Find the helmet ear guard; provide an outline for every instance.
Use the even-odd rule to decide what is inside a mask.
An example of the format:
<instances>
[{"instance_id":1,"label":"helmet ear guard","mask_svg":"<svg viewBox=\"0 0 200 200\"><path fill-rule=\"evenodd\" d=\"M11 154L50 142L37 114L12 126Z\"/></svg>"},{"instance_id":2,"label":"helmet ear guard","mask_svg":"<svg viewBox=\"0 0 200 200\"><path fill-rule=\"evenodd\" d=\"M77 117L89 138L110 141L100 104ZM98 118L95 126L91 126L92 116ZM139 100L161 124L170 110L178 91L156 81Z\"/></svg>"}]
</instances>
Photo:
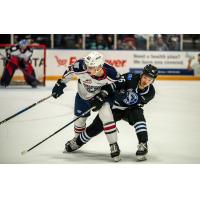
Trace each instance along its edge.
<instances>
[{"instance_id":1,"label":"helmet ear guard","mask_svg":"<svg viewBox=\"0 0 200 200\"><path fill-rule=\"evenodd\" d=\"M149 64L145 66L141 75L142 76L144 74L149 76L154 79L156 79L158 75L158 71L157 67L156 67L153 65Z\"/></svg>"}]
</instances>

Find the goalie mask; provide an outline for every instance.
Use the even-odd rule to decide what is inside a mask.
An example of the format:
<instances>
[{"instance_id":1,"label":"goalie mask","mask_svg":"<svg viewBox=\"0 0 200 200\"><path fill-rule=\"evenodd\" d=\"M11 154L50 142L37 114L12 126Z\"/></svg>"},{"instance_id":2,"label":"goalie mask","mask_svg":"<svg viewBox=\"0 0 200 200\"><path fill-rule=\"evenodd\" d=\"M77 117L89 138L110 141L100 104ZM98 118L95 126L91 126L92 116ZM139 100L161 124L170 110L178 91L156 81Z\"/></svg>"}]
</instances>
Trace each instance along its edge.
<instances>
[{"instance_id":1,"label":"goalie mask","mask_svg":"<svg viewBox=\"0 0 200 200\"><path fill-rule=\"evenodd\" d=\"M20 48L26 48L29 44L30 43L26 40L25 39L21 40L18 44Z\"/></svg>"}]
</instances>

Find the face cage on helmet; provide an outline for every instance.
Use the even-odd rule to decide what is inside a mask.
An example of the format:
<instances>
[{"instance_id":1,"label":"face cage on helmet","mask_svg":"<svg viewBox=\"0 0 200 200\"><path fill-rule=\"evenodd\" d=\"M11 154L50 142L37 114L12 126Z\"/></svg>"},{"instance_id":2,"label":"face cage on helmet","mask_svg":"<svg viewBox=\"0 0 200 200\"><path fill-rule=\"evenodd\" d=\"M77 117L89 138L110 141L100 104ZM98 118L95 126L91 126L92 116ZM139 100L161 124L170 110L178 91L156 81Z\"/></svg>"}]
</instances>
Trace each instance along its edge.
<instances>
[{"instance_id":1,"label":"face cage on helmet","mask_svg":"<svg viewBox=\"0 0 200 200\"><path fill-rule=\"evenodd\" d=\"M21 47L28 46L28 41L27 40L23 40L19 42L19 46Z\"/></svg>"}]
</instances>

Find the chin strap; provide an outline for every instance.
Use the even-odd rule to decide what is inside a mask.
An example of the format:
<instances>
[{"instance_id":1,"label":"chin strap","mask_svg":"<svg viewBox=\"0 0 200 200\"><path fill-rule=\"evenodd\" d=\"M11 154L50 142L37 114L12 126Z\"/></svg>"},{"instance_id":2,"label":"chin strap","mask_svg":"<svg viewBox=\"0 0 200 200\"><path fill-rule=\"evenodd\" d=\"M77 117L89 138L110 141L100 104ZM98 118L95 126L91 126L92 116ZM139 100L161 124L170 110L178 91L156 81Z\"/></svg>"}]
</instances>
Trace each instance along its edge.
<instances>
[{"instance_id":1,"label":"chin strap","mask_svg":"<svg viewBox=\"0 0 200 200\"><path fill-rule=\"evenodd\" d=\"M95 76L98 76L102 69L101 67L99 70L96 70Z\"/></svg>"}]
</instances>

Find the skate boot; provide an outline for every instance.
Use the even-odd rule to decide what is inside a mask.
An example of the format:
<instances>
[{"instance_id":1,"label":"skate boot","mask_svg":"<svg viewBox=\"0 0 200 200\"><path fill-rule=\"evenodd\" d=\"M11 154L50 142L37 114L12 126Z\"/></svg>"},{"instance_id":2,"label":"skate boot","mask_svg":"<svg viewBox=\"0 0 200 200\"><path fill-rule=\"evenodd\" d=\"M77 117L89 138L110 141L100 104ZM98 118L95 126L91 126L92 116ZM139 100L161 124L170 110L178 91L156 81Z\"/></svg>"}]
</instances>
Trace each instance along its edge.
<instances>
[{"instance_id":1,"label":"skate boot","mask_svg":"<svg viewBox=\"0 0 200 200\"><path fill-rule=\"evenodd\" d=\"M0 87L3 88L9 87L7 86L10 85L2 81L0 83Z\"/></svg>"},{"instance_id":2,"label":"skate boot","mask_svg":"<svg viewBox=\"0 0 200 200\"><path fill-rule=\"evenodd\" d=\"M138 145L138 151L137 149L136 156L138 161L143 161L147 159L147 156L146 158L148 151L148 147L147 143L141 143L139 144Z\"/></svg>"},{"instance_id":3,"label":"skate boot","mask_svg":"<svg viewBox=\"0 0 200 200\"><path fill-rule=\"evenodd\" d=\"M66 152L72 152L80 148L80 146L76 143L76 139L78 138L74 137L73 139L69 141L65 144L65 148Z\"/></svg>"},{"instance_id":4,"label":"skate boot","mask_svg":"<svg viewBox=\"0 0 200 200\"><path fill-rule=\"evenodd\" d=\"M32 88L37 88L37 87L39 84L39 82L35 81L31 82L30 84Z\"/></svg>"},{"instance_id":5,"label":"skate boot","mask_svg":"<svg viewBox=\"0 0 200 200\"><path fill-rule=\"evenodd\" d=\"M114 161L117 162L121 160L120 155L120 151L119 147L117 143L112 143L114 144L110 144L111 158L113 158Z\"/></svg>"}]
</instances>

